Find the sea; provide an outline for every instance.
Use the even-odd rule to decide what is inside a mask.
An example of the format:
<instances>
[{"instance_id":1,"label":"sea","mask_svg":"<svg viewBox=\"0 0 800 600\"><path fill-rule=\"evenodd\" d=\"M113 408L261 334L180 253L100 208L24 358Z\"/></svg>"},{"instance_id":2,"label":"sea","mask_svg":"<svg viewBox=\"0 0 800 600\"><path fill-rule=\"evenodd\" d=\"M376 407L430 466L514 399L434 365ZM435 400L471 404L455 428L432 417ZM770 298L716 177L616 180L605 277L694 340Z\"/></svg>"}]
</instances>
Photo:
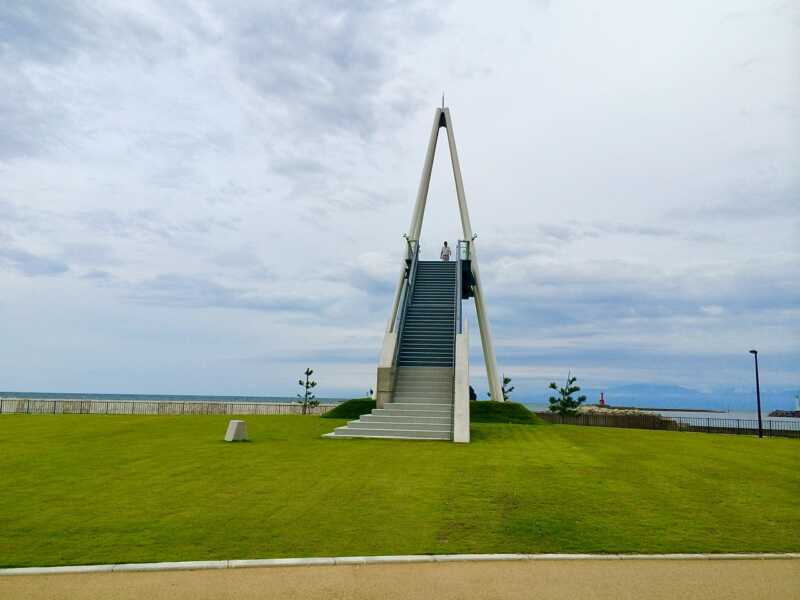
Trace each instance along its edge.
<instances>
[{"instance_id":1,"label":"sea","mask_svg":"<svg viewBox=\"0 0 800 600\"><path fill-rule=\"evenodd\" d=\"M264 403L290 403L298 401L298 397L278 396L223 396L201 395L164 395L76 393L26 392L12 392L0 391L0 398L25 398L47 400L66 400L125 401L203 402ZM321 404L335 404L345 401L345 398L331 398L317 397Z\"/></svg>"},{"instance_id":2,"label":"sea","mask_svg":"<svg viewBox=\"0 0 800 600\"><path fill-rule=\"evenodd\" d=\"M0 397L7 398L27 398L48 400L61 399L110 401L155 401L188 402L292 403L297 401L297 397L281 396L227 396L205 395L172 395L126 394L70 393L0 391ZM667 418L676 417L710 418L719 419L758 419L755 411L710 411L699 410L683 411L674 409L666 410L653 409L644 412L660 415ZM522 401L524 405L534 412L548 412L548 404ZM800 426L800 418L790 417L769 417L765 410L762 414L762 419L768 419L776 421L796 423ZM350 398L330 397L317 397L321 404L336 404L344 401Z\"/></svg>"}]
</instances>

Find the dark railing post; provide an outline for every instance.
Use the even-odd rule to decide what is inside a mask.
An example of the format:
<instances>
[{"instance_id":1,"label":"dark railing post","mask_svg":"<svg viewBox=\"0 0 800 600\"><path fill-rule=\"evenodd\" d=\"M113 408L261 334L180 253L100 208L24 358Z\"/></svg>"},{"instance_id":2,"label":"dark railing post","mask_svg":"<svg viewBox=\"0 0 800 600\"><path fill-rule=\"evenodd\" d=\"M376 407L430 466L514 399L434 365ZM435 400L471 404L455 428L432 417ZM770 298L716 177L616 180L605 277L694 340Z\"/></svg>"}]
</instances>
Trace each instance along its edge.
<instances>
[{"instance_id":1,"label":"dark railing post","mask_svg":"<svg viewBox=\"0 0 800 600\"><path fill-rule=\"evenodd\" d=\"M756 390L757 396L757 404L758 426L758 431L759 439L763 437L760 396L759 370L758 367L758 350L753 349L748 352L754 355L755 363Z\"/></svg>"}]
</instances>

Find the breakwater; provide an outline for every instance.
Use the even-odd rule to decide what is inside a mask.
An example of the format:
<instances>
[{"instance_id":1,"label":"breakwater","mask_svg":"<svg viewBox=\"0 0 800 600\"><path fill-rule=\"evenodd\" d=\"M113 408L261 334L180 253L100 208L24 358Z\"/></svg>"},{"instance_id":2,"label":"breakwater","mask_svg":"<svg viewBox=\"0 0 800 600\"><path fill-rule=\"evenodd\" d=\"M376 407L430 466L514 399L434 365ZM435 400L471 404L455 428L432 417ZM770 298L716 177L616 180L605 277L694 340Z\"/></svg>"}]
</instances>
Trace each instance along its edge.
<instances>
[{"instance_id":1,"label":"breakwater","mask_svg":"<svg viewBox=\"0 0 800 600\"><path fill-rule=\"evenodd\" d=\"M111 415L277 415L302 414L302 406L296 403L286 402L221 402L197 401L123 400L51 399L8 397L0 397L0 414L88 414ZM310 409L309 414L321 415L335 407L338 403L326 403Z\"/></svg>"}]
</instances>

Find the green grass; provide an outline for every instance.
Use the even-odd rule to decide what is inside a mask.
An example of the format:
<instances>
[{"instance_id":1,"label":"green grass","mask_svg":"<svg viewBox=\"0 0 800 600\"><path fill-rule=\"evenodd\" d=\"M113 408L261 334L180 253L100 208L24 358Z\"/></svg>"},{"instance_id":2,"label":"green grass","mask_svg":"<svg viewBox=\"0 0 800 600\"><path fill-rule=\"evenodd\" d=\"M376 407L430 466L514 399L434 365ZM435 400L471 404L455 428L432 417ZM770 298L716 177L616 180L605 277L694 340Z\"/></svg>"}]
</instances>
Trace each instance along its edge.
<instances>
[{"instance_id":1,"label":"green grass","mask_svg":"<svg viewBox=\"0 0 800 600\"><path fill-rule=\"evenodd\" d=\"M473 401L470 404L470 417L472 423L503 423L532 424L541 423L541 420L524 406L513 402ZM358 419L361 415L369 413L376 407L376 402L368 398L360 398L344 402L325 414L323 418L345 419L349 420Z\"/></svg>"},{"instance_id":2,"label":"green grass","mask_svg":"<svg viewBox=\"0 0 800 600\"><path fill-rule=\"evenodd\" d=\"M543 423L540 419L523 405L512 402L484 401L470 401L470 419L472 423L503 423L530 424Z\"/></svg>"},{"instance_id":3,"label":"green grass","mask_svg":"<svg viewBox=\"0 0 800 600\"><path fill-rule=\"evenodd\" d=\"M323 415L324 418L349 419L347 420L357 419L363 414L370 413L376 406L376 401L369 398L359 398L343 402Z\"/></svg>"},{"instance_id":4,"label":"green grass","mask_svg":"<svg viewBox=\"0 0 800 600\"><path fill-rule=\"evenodd\" d=\"M554 425L473 424L472 444L323 439L319 436L344 422L308 416L246 417L252 444L222 443L228 416L173 416L3 415L0 422L0 565L11 566L302 556L498 552L686 552L800 551L800 441L785 439Z\"/></svg>"}]
</instances>

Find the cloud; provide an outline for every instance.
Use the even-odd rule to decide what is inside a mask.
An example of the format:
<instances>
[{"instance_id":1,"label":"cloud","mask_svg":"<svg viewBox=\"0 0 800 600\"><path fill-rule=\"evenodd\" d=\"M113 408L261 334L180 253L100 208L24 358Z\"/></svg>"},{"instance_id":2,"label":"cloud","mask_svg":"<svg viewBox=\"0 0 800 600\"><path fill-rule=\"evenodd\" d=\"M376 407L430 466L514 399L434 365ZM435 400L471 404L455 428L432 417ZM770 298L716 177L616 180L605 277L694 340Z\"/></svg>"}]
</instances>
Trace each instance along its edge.
<instances>
[{"instance_id":1,"label":"cloud","mask_svg":"<svg viewBox=\"0 0 800 600\"><path fill-rule=\"evenodd\" d=\"M56 259L34 254L22 249L8 247L0 247L0 264L12 269L26 276L48 276L61 275L69 270L68 265Z\"/></svg>"},{"instance_id":2,"label":"cloud","mask_svg":"<svg viewBox=\"0 0 800 600\"><path fill-rule=\"evenodd\" d=\"M454 116L464 180L500 366L519 379L522 396L533 377L574 365L595 379L724 385L752 377L731 359L733 348L758 346L766 355L764 380L796 381L800 293L797 286L800 131L796 10L743 0L734 19L725 7L681 1L653 8L609 6L590 15L569 3L510 3L500 12L476 3L307 2L301 4L105 2L7 2L0 11L0 285L6 321L43 327L48 339L71 340L69 347L42 346L25 330L5 334L32 355L0 350L0 373L28 390L106 382L110 389L138 385L203 393L279 390L286 370L309 359L324 365L339 389L359 390L371 379L396 280L431 123L443 89ZM446 141L439 139L422 239L423 258L435 259L441 240L461 237ZM78 353L83 359L44 382L38 361L65 366ZM224 367L205 379L185 377L211 362ZM472 335L476 379L481 377L479 336ZM162 368L178 356L184 375ZM59 297L58 314L38 299ZM143 365L132 378L130 364Z\"/></svg>"},{"instance_id":3,"label":"cloud","mask_svg":"<svg viewBox=\"0 0 800 600\"><path fill-rule=\"evenodd\" d=\"M262 311L317 311L325 302L318 298L310 297L300 293L267 293L252 289L243 289L226 286L202 277L179 274L168 273L160 275L129 287L127 297L134 302L153 305L183 308L226 308Z\"/></svg>"}]
</instances>

